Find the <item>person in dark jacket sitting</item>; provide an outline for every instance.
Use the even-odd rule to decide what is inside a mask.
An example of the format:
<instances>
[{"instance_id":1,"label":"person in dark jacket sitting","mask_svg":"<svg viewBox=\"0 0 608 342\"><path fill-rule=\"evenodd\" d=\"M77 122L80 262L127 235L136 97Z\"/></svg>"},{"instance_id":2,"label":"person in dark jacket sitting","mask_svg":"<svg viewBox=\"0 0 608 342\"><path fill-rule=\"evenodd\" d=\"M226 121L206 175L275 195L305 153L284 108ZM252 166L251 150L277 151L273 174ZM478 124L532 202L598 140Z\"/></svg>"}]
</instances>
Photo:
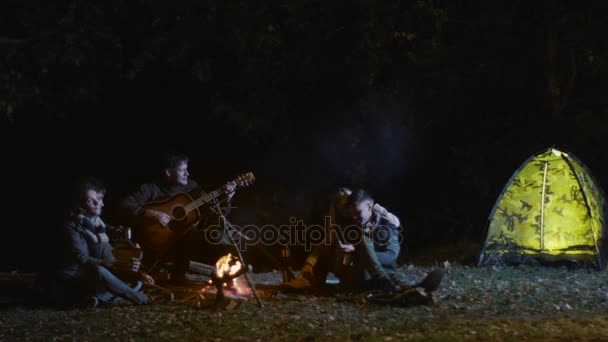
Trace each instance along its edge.
<instances>
[{"instance_id":1,"label":"person in dark jacket sitting","mask_svg":"<svg viewBox=\"0 0 608 342\"><path fill-rule=\"evenodd\" d=\"M411 288L420 287L429 292L435 292L443 276L442 270L435 270L428 274L420 283L414 284L410 282L407 276L397 271L396 263L400 252L399 230L400 220L377 203L373 199L367 192L361 189L356 190L340 189L332 202L329 215L330 219L326 241L317 247L308 257L297 278L280 286L286 291L301 290L311 286L317 289L324 283L327 273L331 272L339 278L344 290L349 291L359 291L369 289L378 289L388 293L397 293Z\"/></svg>"},{"instance_id":2,"label":"person in dark jacket sitting","mask_svg":"<svg viewBox=\"0 0 608 342\"><path fill-rule=\"evenodd\" d=\"M364 287L381 289L385 292L392 293L401 292L409 288L420 287L429 293L436 291L439 286L444 273L439 269L432 270L419 284L410 284L404 274L397 271L396 263L400 252L400 244L397 227L385 218L377 214L374 210L374 200L364 189L358 189L348 196L347 203L351 212L353 221L360 229L361 234L352 244L352 252L354 252L357 272L357 278L363 281Z\"/></svg>"},{"instance_id":3,"label":"person in dark jacket sitting","mask_svg":"<svg viewBox=\"0 0 608 342\"><path fill-rule=\"evenodd\" d=\"M73 204L70 208L67 219L61 230L61 242L58 252L58 263L50 290L50 299L52 305L63 308L77 307L86 308L95 308L99 302L119 302L125 300L138 304L147 304L151 299L140 291L143 282L153 284L154 280L146 274L138 272L140 265L140 258L133 257L126 260L118 260L113 254L106 231L106 226L100 217L104 203L105 187L97 180L93 178L81 180L74 192ZM120 275L131 274L135 285L131 286L116 276Z\"/></svg>"},{"instance_id":4,"label":"person in dark jacket sitting","mask_svg":"<svg viewBox=\"0 0 608 342\"><path fill-rule=\"evenodd\" d=\"M182 153L174 151L167 151L162 156L162 179L156 182L144 183L136 190L127 195L120 203L125 222L137 228L145 225L145 220L150 220L158 223L165 229L171 229L171 224L175 221L169 213L145 207L148 203L166 201L179 194L187 194L194 198L198 198L206 194L195 180L190 178L189 167L189 157ZM215 263L219 257L225 255L233 249L229 239L221 230L212 230L220 227L218 216L207 206L202 209L201 220L182 231L176 234L176 238L167 242L168 250L167 256L174 263L170 273L172 283L178 285L192 285L186 275L188 273L190 260L198 260L208 263ZM221 188L223 205L222 214L227 215L230 210L231 202L236 190L236 183L228 182ZM142 241L142 247L150 252L155 251ZM135 241L140 240L136 228ZM215 237L211 242L208 238L209 236Z\"/></svg>"},{"instance_id":5,"label":"person in dark jacket sitting","mask_svg":"<svg viewBox=\"0 0 608 342\"><path fill-rule=\"evenodd\" d=\"M349 188L341 187L333 196L330 202L329 209L325 217L326 231L324 241L316 246L308 256L297 278L280 285L286 291L307 291L309 287L314 291L321 292L329 272L342 279L342 282L348 282L348 279L353 277L353 269L350 265L354 255L354 246L346 242L344 238L345 229L350 225L350 229L355 227L347 201L352 192ZM395 227L400 227L400 219L378 203L374 203L372 209L375 217Z\"/></svg>"}]
</instances>

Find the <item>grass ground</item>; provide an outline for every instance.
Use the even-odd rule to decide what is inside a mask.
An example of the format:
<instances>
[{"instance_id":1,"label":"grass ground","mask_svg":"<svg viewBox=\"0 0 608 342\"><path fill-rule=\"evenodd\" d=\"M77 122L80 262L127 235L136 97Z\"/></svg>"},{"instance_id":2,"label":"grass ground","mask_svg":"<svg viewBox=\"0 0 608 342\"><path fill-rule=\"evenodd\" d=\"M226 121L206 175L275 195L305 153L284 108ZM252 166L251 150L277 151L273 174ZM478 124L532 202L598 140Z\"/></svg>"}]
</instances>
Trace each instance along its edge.
<instances>
[{"instance_id":1,"label":"grass ground","mask_svg":"<svg viewBox=\"0 0 608 342\"><path fill-rule=\"evenodd\" d=\"M42 308L8 307L0 310L0 340L171 340L302 340L439 340L608 340L608 290L606 286L606 273L592 270L569 270L562 268L544 268L527 267L505 268L453 266L446 263L438 266L445 268L446 274L434 305L409 307L379 306L367 303L364 295L352 297L319 297L308 295L288 295L277 292L275 285L280 282L280 273L253 274L264 304L263 308L256 306L253 298L236 310L212 310L199 308L194 301L176 302L143 306L118 306L89 310L56 311ZM429 269L406 264L401 270L412 276L413 281L420 279Z\"/></svg>"}]
</instances>

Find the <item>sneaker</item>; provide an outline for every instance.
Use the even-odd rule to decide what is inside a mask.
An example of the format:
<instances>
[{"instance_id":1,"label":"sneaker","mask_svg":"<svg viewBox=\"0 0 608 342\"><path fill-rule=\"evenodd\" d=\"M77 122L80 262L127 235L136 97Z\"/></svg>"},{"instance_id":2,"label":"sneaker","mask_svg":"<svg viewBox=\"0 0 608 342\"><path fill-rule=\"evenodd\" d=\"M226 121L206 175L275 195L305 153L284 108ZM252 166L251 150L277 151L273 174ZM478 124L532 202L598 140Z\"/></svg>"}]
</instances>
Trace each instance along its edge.
<instances>
[{"instance_id":1,"label":"sneaker","mask_svg":"<svg viewBox=\"0 0 608 342\"><path fill-rule=\"evenodd\" d=\"M426 276L421 282L414 286L415 287L423 287L428 294L437 290L442 280L444 272L440 269L435 269Z\"/></svg>"}]
</instances>

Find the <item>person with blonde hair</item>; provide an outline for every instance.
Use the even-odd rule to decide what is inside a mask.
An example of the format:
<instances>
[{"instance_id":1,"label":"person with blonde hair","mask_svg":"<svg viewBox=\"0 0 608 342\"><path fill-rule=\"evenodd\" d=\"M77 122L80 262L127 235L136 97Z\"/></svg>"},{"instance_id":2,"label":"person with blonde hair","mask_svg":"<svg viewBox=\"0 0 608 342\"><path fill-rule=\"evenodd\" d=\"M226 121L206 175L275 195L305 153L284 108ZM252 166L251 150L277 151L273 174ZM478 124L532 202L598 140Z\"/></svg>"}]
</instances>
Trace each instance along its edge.
<instances>
[{"instance_id":1,"label":"person with blonde hair","mask_svg":"<svg viewBox=\"0 0 608 342\"><path fill-rule=\"evenodd\" d=\"M343 236L349 225L352 225L350 210L347 201L352 192L349 188L341 186L331 198L328 211L325 217L326 233L324 242L316 246L308 256L297 278L281 285L284 291L297 290L305 290L311 288L316 291L322 289L327 276L330 272L342 279L346 283L350 283L352 276L356 273L351 264L353 259L355 249L353 244L346 241ZM375 213L395 227L400 227L400 219L376 202L372 208Z\"/></svg>"}]
</instances>

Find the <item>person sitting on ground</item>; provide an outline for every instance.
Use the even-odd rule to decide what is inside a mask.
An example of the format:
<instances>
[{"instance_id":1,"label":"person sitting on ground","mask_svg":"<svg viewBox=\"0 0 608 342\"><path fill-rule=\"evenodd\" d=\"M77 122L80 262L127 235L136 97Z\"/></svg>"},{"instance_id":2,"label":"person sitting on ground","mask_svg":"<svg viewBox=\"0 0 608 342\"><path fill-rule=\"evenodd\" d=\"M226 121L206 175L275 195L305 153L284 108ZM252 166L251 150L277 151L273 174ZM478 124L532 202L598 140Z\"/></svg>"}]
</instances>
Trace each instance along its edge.
<instances>
[{"instance_id":1,"label":"person sitting on ground","mask_svg":"<svg viewBox=\"0 0 608 342\"><path fill-rule=\"evenodd\" d=\"M419 283L413 284L401 273L397 271L396 263L400 250L397 226L398 219L383 208L376 204L370 195L361 189L351 193L342 188L331 203L335 210L335 224L331 224L329 242L320 247L309 257L298 278L289 283L282 284L283 289L289 290L306 288L308 282L318 287L323 284L328 272L332 272L340 279L344 290L351 292L376 289L388 293L398 293L412 288L421 287L428 293L436 292L444 273L440 270L433 270Z\"/></svg>"},{"instance_id":2,"label":"person sitting on ground","mask_svg":"<svg viewBox=\"0 0 608 342\"><path fill-rule=\"evenodd\" d=\"M330 272L337 276L343 275L344 278L350 271L346 264L352 258L353 246L344 242L339 237L342 233L344 228L353 223L347 203L347 199L352 192L349 188L341 187L334 195L331 200L325 223L326 227L326 234L324 242L316 246L308 256L297 278L291 281L281 284L282 288L287 291L294 290L307 290L311 288L314 291L321 291L326 280L327 276ZM372 208L374 213L395 227L400 227L400 219L376 202Z\"/></svg>"},{"instance_id":3,"label":"person sitting on ground","mask_svg":"<svg viewBox=\"0 0 608 342\"><path fill-rule=\"evenodd\" d=\"M59 262L55 271L49 294L51 305L62 308L80 307L85 308L95 308L100 302L115 303L127 300L137 304L145 304L152 301L147 295L140 291L143 283L153 284L154 280L146 274L139 272L140 258L131 258L127 260L118 260L112 253L112 247L109 242L104 223L100 217L104 203L105 188L97 179L88 178L79 182L74 192L67 219L63 227L60 247L57 251ZM118 273L135 275L133 287L117 277Z\"/></svg>"},{"instance_id":4,"label":"person sitting on ground","mask_svg":"<svg viewBox=\"0 0 608 342\"><path fill-rule=\"evenodd\" d=\"M359 228L360 235L353 240L351 250L354 254L354 263L356 271L355 280L362 285L356 284L354 288L371 289L379 289L389 293L396 293L414 287L422 287L429 293L437 290L444 273L439 269L431 271L422 282L414 285L409 282L403 273L398 272L396 264L400 249L400 245L397 227L373 211L374 200L364 189L355 190L348 198L347 203L351 212L353 221Z\"/></svg>"},{"instance_id":5,"label":"person sitting on ground","mask_svg":"<svg viewBox=\"0 0 608 342\"><path fill-rule=\"evenodd\" d=\"M171 224L176 223L170 213L161 211L146 207L147 203L169 201L178 194L187 194L193 198L199 198L206 193L194 179L190 178L189 167L189 157L181 152L169 151L162 155L162 164L161 169L162 179L155 182L145 183L125 197L120 205L125 222L136 227L135 241L141 241L143 237L137 235L137 227L145 227L147 219L156 223L165 229L171 229ZM184 231L176 230L176 237L165 244L168 251L167 256L173 264L170 274L170 282L176 285L199 285L185 277L189 270L190 259L212 264L220 257L234 251L229 238L223 231L219 230L220 224L218 213L212 211L209 206L201 207L200 221L188 227L184 227ZM221 188L224 205L221 214L226 216L230 211L231 201L237 189L235 182L228 182ZM154 253L154 249L142 242L143 249Z\"/></svg>"}]
</instances>

